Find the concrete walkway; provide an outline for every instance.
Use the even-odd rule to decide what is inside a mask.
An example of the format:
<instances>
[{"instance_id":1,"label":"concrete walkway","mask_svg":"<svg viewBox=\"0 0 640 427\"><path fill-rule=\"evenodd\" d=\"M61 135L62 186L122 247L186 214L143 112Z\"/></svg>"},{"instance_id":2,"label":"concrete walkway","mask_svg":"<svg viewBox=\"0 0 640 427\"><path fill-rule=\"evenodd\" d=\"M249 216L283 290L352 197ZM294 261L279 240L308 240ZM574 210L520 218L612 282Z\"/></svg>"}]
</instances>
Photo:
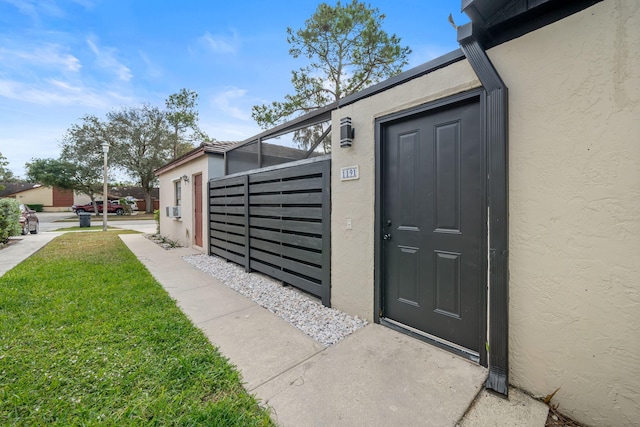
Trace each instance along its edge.
<instances>
[{"instance_id":1,"label":"concrete walkway","mask_svg":"<svg viewBox=\"0 0 640 427\"><path fill-rule=\"evenodd\" d=\"M509 401L481 390L487 375L486 369L439 349L379 325L371 324L330 347L324 347L288 323L184 261L181 256L200 253L188 248L165 250L141 235L120 235L125 243L191 319L241 372L247 389L271 409L273 418L280 426L456 426L506 426L539 427L544 426L548 409L545 405L516 390L511 390ZM29 235L0 251L0 276L31 255L61 233L45 232L36 235Z\"/></svg>"},{"instance_id":2,"label":"concrete walkway","mask_svg":"<svg viewBox=\"0 0 640 427\"><path fill-rule=\"evenodd\" d=\"M481 391L487 374L486 369L432 346L376 324L371 324L330 347L325 348L290 324L182 260L181 256L199 253L187 248L164 250L141 235L120 235L122 239L174 299L182 310L241 371L247 389L272 410L273 418L281 426L454 426L459 423L466 426L544 426L547 412L546 405L514 390L509 401Z\"/></svg>"},{"instance_id":3,"label":"concrete walkway","mask_svg":"<svg viewBox=\"0 0 640 427\"><path fill-rule=\"evenodd\" d=\"M62 234L59 232L41 232L38 234L30 234L23 236L18 236L10 238L13 242L7 247L0 251L0 277L27 258L34 254L48 243L54 238Z\"/></svg>"}]
</instances>

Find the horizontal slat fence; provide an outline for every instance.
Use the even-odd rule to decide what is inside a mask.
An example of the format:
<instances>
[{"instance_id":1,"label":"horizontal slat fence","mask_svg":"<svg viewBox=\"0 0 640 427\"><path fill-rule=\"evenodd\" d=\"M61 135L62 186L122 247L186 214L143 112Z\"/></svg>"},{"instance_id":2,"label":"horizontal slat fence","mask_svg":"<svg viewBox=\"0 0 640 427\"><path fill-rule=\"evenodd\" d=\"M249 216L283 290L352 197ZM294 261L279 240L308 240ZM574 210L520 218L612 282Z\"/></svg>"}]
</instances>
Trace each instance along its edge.
<instances>
[{"instance_id":1,"label":"horizontal slat fence","mask_svg":"<svg viewBox=\"0 0 640 427\"><path fill-rule=\"evenodd\" d=\"M211 180L209 180L209 193L210 253L244 266L246 271L258 271L306 291L321 298L325 307L330 305L330 158L306 160Z\"/></svg>"}]
</instances>

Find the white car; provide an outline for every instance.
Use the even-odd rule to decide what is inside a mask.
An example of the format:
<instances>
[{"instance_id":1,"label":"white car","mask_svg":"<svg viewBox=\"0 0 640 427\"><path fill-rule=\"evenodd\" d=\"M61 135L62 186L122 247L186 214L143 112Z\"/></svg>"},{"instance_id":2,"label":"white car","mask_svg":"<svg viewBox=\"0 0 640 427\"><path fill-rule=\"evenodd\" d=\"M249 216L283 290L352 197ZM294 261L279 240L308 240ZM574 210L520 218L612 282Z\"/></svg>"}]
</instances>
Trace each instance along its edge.
<instances>
[{"instance_id":1,"label":"white car","mask_svg":"<svg viewBox=\"0 0 640 427\"><path fill-rule=\"evenodd\" d=\"M124 199L127 204L129 205L132 210L132 211L136 211L139 209L135 200L128 199ZM117 204L120 204L120 200L116 200L111 203Z\"/></svg>"}]
</instances>

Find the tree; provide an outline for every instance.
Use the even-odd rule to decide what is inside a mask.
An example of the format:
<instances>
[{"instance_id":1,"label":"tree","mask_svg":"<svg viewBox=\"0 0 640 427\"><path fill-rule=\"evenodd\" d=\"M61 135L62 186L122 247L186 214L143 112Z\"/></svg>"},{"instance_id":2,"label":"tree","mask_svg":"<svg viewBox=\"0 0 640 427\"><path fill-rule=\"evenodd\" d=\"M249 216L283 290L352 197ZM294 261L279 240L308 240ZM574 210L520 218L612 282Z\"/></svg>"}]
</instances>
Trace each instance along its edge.
<instances>
[{"instance_id":1,"label":"tree","mask_svg":"<svg viewBox=\"0 0 640 427\"><path fill-rule=\"evenodd\" d=\"M305 22L305 27L296 31L287 27L287 40L291 47L289 52L294 58L305 57L310 61L308 65L292 72L292 82L295 93L285 96L284 102L274 102L270 105L260 105L252 107L252 116L262 128L267 128L281 123L294 115L310 112L399 73L408 62L407 58L411 50L400 45L400 38L394 34L390 36L382 28L382 23L385 17L377 8L371 8L356 0L343 6L339 0L335 7L323 3L319 5L312 17Z\"/></svg>"},{"instance_id":2,"label":"tree","mask_svg":"<svg viewBox=\"0 0 640 427\"><path fill-rule=\"evenodd\" d=\"M16 199L8 198L2 198L0 201L0 244L7 243L10 237L19 234L21 229L19 220L20 218L20 212L19 203Z\"/></svg>"},{"instance_id":3,"label":"tree","mask_svg":"<svg viewBox=\"0 0 640 427\"><path fill-rule=\"evenodd\" d=\"M72 125L67 131L61 143L61 155L59 160L47 159L35 159L28 167L30 178L43 184L76 191L89 195L94 208L94 212L98 214L96 196L103 192L103 159L102 142L112 142L107 125L99 120L96 116L87 115L82 118L80 123ZM103 195L104 201L108 200L107 195Z\"/></svg>"},{"instance_id":4,"label":"tree","mask_svg":"<svg viewBox=\"0 0 640 427\"><path fill-rule=\"evenodd\" d=\"M140 108L124 108L107 114L109 139L113 141L113 163L122 169L133 178L143 188L146 204L146 212L150 214L153 210L151 191L156 181L155 170L162 166L172 159L173 149L171 134L165 113L156 107L144 105Z\"/></svg>"},{"instance_id":5,"label":"tree","mask_svg":"<svg viewBox=\"0 0 640 427\"><path fill-rule=\"evenodd\" d=\"M79 190L82 184L78 182L76 175L76 167L74 164L57 159L47 159L35 158L30 162L26 163L27 177L28 181L33 182L37 182L46 186L56 187L61 189L72 190Z\"/></svg>"},{"instance_id":6,"label":"tree","mask_svg":"<svg viewBox=\"0 0 640 427\"><path fill-rule=\"evenodd\" d=\"M4 190L5 186L1 183L6 182L10 182L15 180L13 173L8 167L9 163L0 151L0 191Z\"/></svg>"},{"instance_id":7,"label":"tree","mask_svg":"<svg viewBox=\"0 0 640 427\"><path fill-rule=\"evenodd\" d=\"M208 136L198 128L198 112L196 109L198 98L198 94L194 91L183 88L178 93L170 95L165 103L166 109L166 118L172 131L171 135L172 153L172 158L175 159L194 148L194 143L205 141L209 140ZM191 133L187 133L190 129Z\"/></svg>"}]
</instances>

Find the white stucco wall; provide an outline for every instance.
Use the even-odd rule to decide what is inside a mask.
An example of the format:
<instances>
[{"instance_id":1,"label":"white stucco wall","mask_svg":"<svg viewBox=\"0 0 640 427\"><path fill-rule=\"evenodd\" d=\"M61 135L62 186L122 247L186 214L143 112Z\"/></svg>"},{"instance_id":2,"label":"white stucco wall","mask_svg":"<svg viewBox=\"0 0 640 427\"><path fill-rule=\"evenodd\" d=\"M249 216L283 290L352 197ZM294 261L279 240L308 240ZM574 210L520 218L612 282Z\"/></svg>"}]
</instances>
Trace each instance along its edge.
<instances>
[{"instance_id":1,"label":"white stucco wall","mask_svg":"<svg viewBox=\"0 0 640 427\"><path fill-rule=\"evenodd\" d=\"M577 14L492 49L488 53L509 89L509 120L510 382L537 395L546 395L561 387L553 400L567 414L590 425L638 425L640 417L640 3L633 0L606 0ZM374 304L374 119L480 85L465 60L333 112L332 193L332 305L372 321ZM350 116L356 131L353 148L339 149L339 118ZM340 181L340 167L359 165L360 180ZM347 218L351 218L352 230L346 230Z\"/></svg>"},{"instance_id":2,"label":"white stucco wall","mask_svg":"<svg viewBox=\"0 0 640 427\"><path fill-rule=\"evenodd\" d=\"M332 114L332 165L332 265L331 277L332 289L332 306L372 321L374 308L374 219L375 173L374 169L375 153L375 119L447 96L474 88L480 85L468 62L464 60L408 82L393 89L336 110ZM340 148L340 117L350 116L356 134L351 148ZM340 168L355 165L359 166L359 180L340 181ZM346 229L347 219L351 219L352 230Z\"/></svg>"},{"instance_id":3,"label":"white stucco wall","mask_svg":"<svg viewBox=\"0 0 640 427\"><path fill-rule=\"evenodd\" d=\"M177 242L186 247L193 247L207 253L208 232L207 217L208 202L207 193L207 183L211 177L208 171L220 171L223 166L223 158L217 155L210 156L205 154L189 162L179 166L159 175L160 211L160 231L163 236ZM194 176L198 174L202 174L203 239L203 247L195 247L195 230L194 219L195 215L194 194ZM175 206L175 198L174 183L178 179L180 182L182 195L181 204L182 218L170 218L166 216L166 206ZM181 179L184 174L190 179L187 183Z\"/></svg>"},{"instance_id":4,"label":"white stucco wall","mask_svg":"<svg viewBox=\"0 0 640 427\"><path fill-rule=\"evenodd\" d=\"M489 55L509 89L510 281L510 362L511 382L538 395L546 395L561 387L553 401L571 416L590 425L638 425L640 421L640 3L634 0L617 1L607 0L561 21L490 50Z\"/></svg>"}]
</instances>

